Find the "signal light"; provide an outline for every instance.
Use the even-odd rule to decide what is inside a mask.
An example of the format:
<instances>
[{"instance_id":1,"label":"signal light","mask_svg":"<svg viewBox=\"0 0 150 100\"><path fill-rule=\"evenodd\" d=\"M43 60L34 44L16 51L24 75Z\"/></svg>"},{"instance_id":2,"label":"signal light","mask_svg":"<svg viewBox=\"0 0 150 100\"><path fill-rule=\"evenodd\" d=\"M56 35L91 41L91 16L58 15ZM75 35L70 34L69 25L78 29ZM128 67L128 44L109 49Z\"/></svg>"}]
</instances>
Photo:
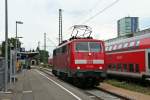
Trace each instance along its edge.
<instances>
[{"instance_id":1,"label":"signal light","mask_svg":"<svg viewBox=\"0 0 150 100\"><path fill-rule=\"evenodd\" d=\"M78 71L80 68L78 65L77 67Z\"/></svg>"},{"instance_id":2,"label":"signal light","mask_svg":"<svg viewBox=\"0 0 150 100\"><path fill-rule=\"evenodd\" d=\"M99 68L101 71L103 69L101 65Z\"/></svg>"}]
</instances>

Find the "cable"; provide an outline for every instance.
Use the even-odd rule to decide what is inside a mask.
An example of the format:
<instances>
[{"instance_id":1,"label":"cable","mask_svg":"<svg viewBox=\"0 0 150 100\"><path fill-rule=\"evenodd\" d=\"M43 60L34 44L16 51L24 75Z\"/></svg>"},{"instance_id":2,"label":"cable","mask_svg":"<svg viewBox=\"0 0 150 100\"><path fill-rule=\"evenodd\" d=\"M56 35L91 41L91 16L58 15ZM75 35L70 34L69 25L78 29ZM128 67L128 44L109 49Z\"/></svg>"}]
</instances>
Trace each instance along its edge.
<instances>
[{"instance_id":1,"label":"cable","mask_svg":"<svg viewBox=\"0 0 150 100\"><path fill-rule=\"evenodd\" d=\"M56 45L51 39L47 37L47 38L56 48Z\"/></svg>"},{"instance_id":2,"label":"cable","mask_svg":"<svg viewBox=\"0 0 150 100\"><path fill-rule=\"evenodd\" d=\"M106 10L113 6L114 5L118 2L120 1L118 0L115 1L100 11L93 16L92 16L82 23L83 24L84 24L95 18L97 16L102 13Z\"/></svg>"},{"instance_id":3,"label":"cable","mask_svg":"<svg viewBox=\"0 0 150 100\"><path fill-rule=\"evenodd\" d=\"M101 2L104 0L98 0L94 5L92 8L90 8L88 12L92 12L100 3Z\"/></svg>"}]
</instances>

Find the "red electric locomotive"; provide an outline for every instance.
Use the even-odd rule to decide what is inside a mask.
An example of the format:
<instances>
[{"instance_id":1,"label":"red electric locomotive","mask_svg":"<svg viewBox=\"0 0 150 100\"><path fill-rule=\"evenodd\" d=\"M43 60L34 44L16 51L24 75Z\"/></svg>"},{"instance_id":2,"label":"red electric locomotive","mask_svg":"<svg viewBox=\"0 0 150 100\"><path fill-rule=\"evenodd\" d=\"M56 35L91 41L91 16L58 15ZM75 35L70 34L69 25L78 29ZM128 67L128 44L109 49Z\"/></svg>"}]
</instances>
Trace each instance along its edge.
<instances>
[{"instance_id":1,"label":"red electric locomotive","mask_svg":"<svg viewBox=\"0 0 150 100\"><path fill-rule=\"evenodd\" d=\"M91 86L98 85L101 80L102 82L106 75L106 69L104 65L104 58L105 54L104 49L104 42L100 40L96 40L91 38L76 38L78 39L73 39L66 42L58 46L53 52L53 68L52 70L53 74L59 77L67 79L72 79L73 82L82 84L83 85L89 85Z\"/></svg>"},{"instance_id":2,"label":"red electric locomotive","mask_svg":"<svg viewBox=\"0 0 150 100\"><path fill-rule=\"evenodd\" d=\"M150 34L145 34L143 35L137 36L125 39L117 40L119 41L110 42L106 42L106 59L107 73L111 75L120 76L131 78L138 78L142 79L149 78L150 76Z\"/></svg>"}]
</instances>

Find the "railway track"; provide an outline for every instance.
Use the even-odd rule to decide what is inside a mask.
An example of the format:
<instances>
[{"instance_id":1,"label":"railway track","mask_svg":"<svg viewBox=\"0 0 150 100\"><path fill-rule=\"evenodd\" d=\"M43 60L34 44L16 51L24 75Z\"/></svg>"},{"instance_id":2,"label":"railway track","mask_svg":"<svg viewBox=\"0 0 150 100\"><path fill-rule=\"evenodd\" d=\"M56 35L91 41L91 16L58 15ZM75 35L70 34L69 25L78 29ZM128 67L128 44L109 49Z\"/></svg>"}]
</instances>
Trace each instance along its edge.
<instances>
[{"instance_id":1,"label":"railway track","mask_svg":"<svg viewBox=\"0 0 150 100\"><path fill-rule=\"evenodd\" d=\"M83 89L75 87L76 88L83 92L84 93L88 96L93 100L133 100L130 98L121 96L117 94L115 94L111 92L105 90L98 87L96 87L89 89ZM41 68L40 71L44 72L44 73L53 77L56 77L52 74L52 70L47 68Z\"/></svg>"}]
</instances>

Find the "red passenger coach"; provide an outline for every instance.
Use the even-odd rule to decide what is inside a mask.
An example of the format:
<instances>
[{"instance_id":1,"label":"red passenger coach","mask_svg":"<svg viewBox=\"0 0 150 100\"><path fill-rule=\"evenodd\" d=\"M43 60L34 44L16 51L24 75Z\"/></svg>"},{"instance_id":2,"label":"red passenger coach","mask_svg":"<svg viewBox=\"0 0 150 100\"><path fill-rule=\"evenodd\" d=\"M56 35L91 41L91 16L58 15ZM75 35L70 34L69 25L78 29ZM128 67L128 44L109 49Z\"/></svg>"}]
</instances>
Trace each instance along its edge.
<instances>
[{"instance_id":1,"label":"red passenger coach","mask_svg":"<svg viewBox=\"0 0 150 100\"><path fill-rule=\"evenodd\" d=\"M52 71L56 76L61 77L68 79L68 78L73 80L74 82L78 82L77 81L83 84L84 82L88 83L93 86L94 85L98 85L98 83L104 79L106 75L106 69L104 65L104 55L105 57L104 48L104 42L102 41L89 38L82 38L78 39L73 39L64 43L56 48L53 52L53 69Z\"/></svg>"},{"instance_id":2,"label":"red passenger coach","mask_svg":"<svg viewBox=\"0 0 150 100\"><path fill-rule=\"evenodd\" d=\"M130 38L124 39L112 42L108 42L104 44L106 44L106 59L107 73L113 75L118 76L116 75L121 76L133 78L143 78L141 79L149 78L150 76L150 34L147 34L143 35L137 36Z\"/></svg>"}]
</instances>

